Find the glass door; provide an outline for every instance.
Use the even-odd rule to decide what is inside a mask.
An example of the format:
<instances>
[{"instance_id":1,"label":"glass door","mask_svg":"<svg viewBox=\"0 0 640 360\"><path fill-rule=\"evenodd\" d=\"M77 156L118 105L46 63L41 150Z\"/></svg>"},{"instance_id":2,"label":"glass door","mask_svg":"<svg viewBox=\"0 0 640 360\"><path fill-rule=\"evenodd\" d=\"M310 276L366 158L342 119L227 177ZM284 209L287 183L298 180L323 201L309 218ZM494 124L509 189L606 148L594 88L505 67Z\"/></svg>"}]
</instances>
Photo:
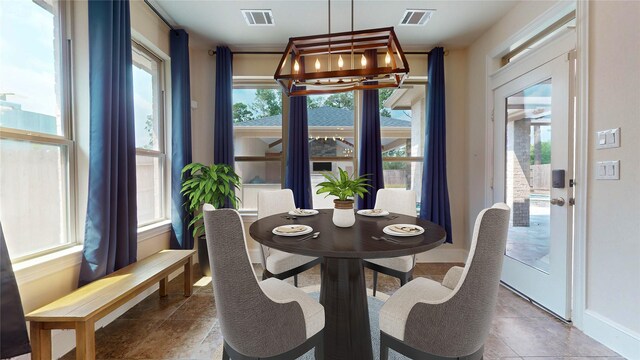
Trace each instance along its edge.
<instances>
[{"instance_id":1,"label":"glass door","mask_svg":"<svg viewBox=\"0 0 640 360\"><path fill-rule=\"evenodd\" d=\"M505 201L511 208L511 218L503 268L502 281L562 318L570 319L571 213L569 201L572 195L569 181L572 177L572 125L569 114L569 75L570 63L565 54L516 78L496 89L494 93L495 109L495 181L494 192L496 201Z\"/></svg>"}]
</instances>

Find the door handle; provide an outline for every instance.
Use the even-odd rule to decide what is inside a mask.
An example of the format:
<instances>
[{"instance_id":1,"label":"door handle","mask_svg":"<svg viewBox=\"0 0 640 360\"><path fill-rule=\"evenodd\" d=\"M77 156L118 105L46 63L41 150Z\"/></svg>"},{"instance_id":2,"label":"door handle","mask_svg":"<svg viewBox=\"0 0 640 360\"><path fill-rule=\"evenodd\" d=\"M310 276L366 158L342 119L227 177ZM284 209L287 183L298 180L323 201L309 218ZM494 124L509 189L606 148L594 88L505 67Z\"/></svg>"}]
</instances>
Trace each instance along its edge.
<instances>
[{"instance_id":1,"label":"door handle","mask_svg":"<svg viewBox=\"0 0 640 360\"><path fill-rule=\"evenodd\" d=\"M558 206L562 206L566 203L565 202L564 198L560 197L558 198L552 198L550 201L551 204L554 205Z\"/></svg>"}]
</instances>

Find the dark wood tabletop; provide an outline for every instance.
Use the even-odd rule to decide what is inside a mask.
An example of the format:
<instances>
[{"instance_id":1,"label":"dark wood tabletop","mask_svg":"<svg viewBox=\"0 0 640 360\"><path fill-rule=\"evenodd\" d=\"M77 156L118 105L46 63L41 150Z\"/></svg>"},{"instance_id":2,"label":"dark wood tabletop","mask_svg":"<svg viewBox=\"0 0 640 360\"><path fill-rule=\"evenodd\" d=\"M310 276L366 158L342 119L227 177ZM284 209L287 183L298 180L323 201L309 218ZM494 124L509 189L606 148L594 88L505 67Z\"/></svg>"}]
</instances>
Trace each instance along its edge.
<instances>
[{"instance_id":1,"label":"dark wood tabletop","mask_svg":"<svg viewBox=\"0 0 640 360\"><path fill-rule=\"evenodd\" d=\"M414 254L430 250L442 244L446 236L445 230L437 224L415 217L393 213L382 217L370 217L356 214L356 222L352 227L342 228L335 226L332 221L333 209L321 209L317 215L303 217L299 216L294 218L285 213L269 216L254 222L250 227L251 237L263 245L280 250L293 253L317 257L350 258L379 258L394 257ZM314 232L320 232L319 238L303 241L296 241L303 236L288 237L275 235L271 232L276 227L291 224L301 224L311 226ZM408 237L401 237L391 236L383 233L383 227L393 224L412 224L422 226L425 230L424 234ZM371 237L384 237L399 241L398 243L382 240L375 240Z\"/></svg>"}]
</instances>

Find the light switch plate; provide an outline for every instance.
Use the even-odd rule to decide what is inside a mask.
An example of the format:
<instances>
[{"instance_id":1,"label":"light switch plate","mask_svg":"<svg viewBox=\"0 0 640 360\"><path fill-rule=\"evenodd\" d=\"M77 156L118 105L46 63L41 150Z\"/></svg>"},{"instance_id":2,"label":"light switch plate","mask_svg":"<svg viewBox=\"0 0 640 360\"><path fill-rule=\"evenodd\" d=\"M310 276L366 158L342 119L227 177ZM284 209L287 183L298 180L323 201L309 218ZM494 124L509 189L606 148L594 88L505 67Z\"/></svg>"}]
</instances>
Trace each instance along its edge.
<instances>
[{"instance_id":1,"label":"light switch plate","mask_svg":"<svg viewBox=\"0 0 640 360\"><path fill-rule=\"evenodd\" d=\"M596 180L619 180L620 176L620 160L614 161L600 161L596 163Z\"/></svg>"},{"instance_id":2,"label":"light switch plate","mask_svg":"<svg viewBox=\"0 0 640 360\"><path fill-rule=\"evenodd\" d=\"M600 131L597 132L597 140L596 149L616 148L620 146L620 138L621 128L616 128L612 129Z\"/></svg>"}]
</instances>

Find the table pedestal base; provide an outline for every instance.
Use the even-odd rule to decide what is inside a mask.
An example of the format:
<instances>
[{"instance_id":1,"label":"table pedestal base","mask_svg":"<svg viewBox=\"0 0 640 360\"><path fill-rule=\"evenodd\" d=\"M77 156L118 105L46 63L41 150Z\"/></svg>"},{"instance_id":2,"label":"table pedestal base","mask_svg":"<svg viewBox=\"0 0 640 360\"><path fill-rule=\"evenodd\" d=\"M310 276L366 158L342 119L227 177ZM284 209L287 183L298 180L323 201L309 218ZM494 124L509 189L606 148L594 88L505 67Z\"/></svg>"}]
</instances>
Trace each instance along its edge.
<instances>
[{"instance_id":1,"label":"table pedestal base","mask_svg":"<svg viewBox=\"0 0 640 360\"><path fill-rule=\"evenodd\" d=\"M342 359L351 360L373 360L372 346L364 272L361 259L323 258L323 273L320 297L320 303L325 307L325 322L324 335L325 359L338 360Z\"/></svg>"}]
</instances>

